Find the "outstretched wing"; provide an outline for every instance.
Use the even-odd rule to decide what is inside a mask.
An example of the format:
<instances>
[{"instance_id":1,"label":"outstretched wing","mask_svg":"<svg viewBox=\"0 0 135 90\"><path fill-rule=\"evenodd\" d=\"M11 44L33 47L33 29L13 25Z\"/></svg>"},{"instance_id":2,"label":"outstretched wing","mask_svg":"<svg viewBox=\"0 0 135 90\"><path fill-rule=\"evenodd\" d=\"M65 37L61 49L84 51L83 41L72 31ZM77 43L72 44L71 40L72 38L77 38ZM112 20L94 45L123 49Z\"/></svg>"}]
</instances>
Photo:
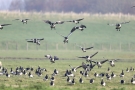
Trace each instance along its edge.
<instances>
[{"instance_id":1,"label":"outstretched wing","mask_svg":"<svg viewBox=\"0 0 135 90\"><path fill-rule=\"evenodd\" d=\"M119 24L125 24L131 22L129 21L127 22L123 22Z\"/></svg>"},{"instance_id":2,"label":"outstretched wing","mask_svg":"<svg viewBox=\"0 0 135 90\"><path fill-rule=\"evenodd\" d=\"M29 19L23 19L26 20L31 20Z\"/></svg>"},{"instance_id":3,"label":"outstretched wing","mask_svg":"<svg viewBox=\"0 0 135 90\"><path fill-rule=\"evenodd\" d=\"M85 18L80 18L82 19L78 19L75 21L80 21L84 19Z\"/></svg>"},{"instance_id":4,"label":"outstretched wing","mask_svg":"<svg viewBox=\"0 0 135 90\"><path fill-rule=\"evenodd\" d=\"M96 63L98 62L91 60L91 62Z\"/></svg>"},{"instance_id":5,"label":"outstretched wing","mask_svg":"<svg viewBox=\"0 0 135 90\"><path fill-rule=\"evenodd\" d=\"M60 59L56 56L54 56L54 60L58 60Z\"/></svg>"},{"instance_id":6,"label":"outstretched wing","mask_svg":"<svg viewBox=\"0 0 135 90\"><path fill-rule=\"evenodd\" d=\"M71 32L66 36L68 37L73 33Z\"/></svg>"},{"instance_id":7,"label":"outstretched wing","mask_svg":"<svg viewBox=\"0 0 135 90\"><path fill-rule=\"evenodd\" d=\"M91 58L97 54L99 52L97 52L92 55L89 57Z\"/></svg>"},{"instance_id":8,"label":"outstretched wing","mask_svg":"<svg viewBox=\"0 0 135 90\"><path fill-rule=\"evenodd\" d=\"M69 20L71 21L65 21L68 22L73 22L73 20Z\"/></svg>"},{"instance_id":9,"label":"outstretched wing","mask_svg":"<svg viewBox=\"0 0 135 90\"><path fill-rule=\"evenodd\" d=\"M80 58L87 58L85 57L77 57Z\"/></svg>"},{"instance_id":10,"label":"outstretched wing","mask_svg":"<svg viewBox=\"0 0 135 90\"><path fill-rule=\"evenodd\" d=\"M81 28L86 28L86 26L84 25L80 25Z\"/></svg>"},{"instance_id":11,"label":"outstretched wing","mask_svg":"<svg viewBox=\"0 0 135 90\"><path fill-rule=\"evenodd\" d=\"M13 19L16 20L21 20L19 19Z\"/></svg>"},{"instance_id":12,"label":"outstretched wing","mask_svg":"<svg viewBox=\"0 0 135 90\"><path fill-rule=\"evenodd\" d=\"M100 62L102 64L106 62L107 61L109 60L107 59Z\"/></svg>"},{"instance_id":13,"label":"outstretched wing","mask_svg":"<svg viewBox=\"0 0 135 90\"><path fill-rule=\"evenodd\" d=\"M43 20L44 22L51 25L53 23L51 21L47 20Z\"/></svg>"},{"instance_id":14,"label":"outstretched wing","mask_svg":"<svg viewBox=\"0 0 135 90\"><path fill-rule=\"evenodd\" d=\"M0 26L5 26L10 25L12 24L3 24Z\"/></svg>"},{"instance_id":15,"label":"outstretched wing","mask_svg":"<svg viewBox=\"0 0 135 90\"><path fill-rule=\"evenodd\" d=\"M94 47L88 47L90 48L85 48L85 50L92 49Z\"/></svg>"},{"instance_id":16,"label":"outstretched wing","mask_svg":"<svg viewBox=\"0 0 135 90\"><path fill-rule=\"evenodd\" d=\"M27 40L27 42L33 42L33 40Z\"/></svg>"},{"instance_id":17,"label":"outstretched wing","mask_svg":"<svg viewBox=\"0 0 135 90\"><path fill-rule=\"evenodd\" d=\"M106 25L112 26L116 26L116 24L109 24L109 23Z\"/></svg>"},{"instance_id":18,"label":"outstretched wing","mask_svg":"<svg viewBox=\"0 0 135 90\"><path fill-rule=\"evenodd\" d=\"M62 35L57 32L56 31L57 34L65 38L66 37Z\"/></svg>"},{"instance_id":19,"label":"outstretched wing","mask_svg":"<svg viewBox=\"0 0 135 90\"><path fill-rule=\"evenodd\" d=\"M36 40L39 40L40 40L40 41L45 39L43 38L39 39Z\"/></svg>"},{"instance_id":20,"label":"outstretched wing","mask_svg":"<svg viewBox=\"0 0 135 90\"><path fill-rule=\"evenodd\" d=\"M74 26L71 30L70 33L71 31L71 33L75 31L78 27Z\"/></svg>"},{"instance_id":21,"label":"outstretched wing","mask_svg":"<svg viewBox=\"0 0 135 90\"><path fill-rule=\"evenodd\" d=\"M83 48L83 47L76 44L78 47Z\"/></svg>"},{"instance_id":22,"label":"outstretched wing","mask_svg":"<svg viewBox=\"0 0 135 90\"><path fill-rule=\"evenodd\" d=\"M55 24L63 24L65 22L63 21L56 21Z\"/></svg>"}]
</instances>

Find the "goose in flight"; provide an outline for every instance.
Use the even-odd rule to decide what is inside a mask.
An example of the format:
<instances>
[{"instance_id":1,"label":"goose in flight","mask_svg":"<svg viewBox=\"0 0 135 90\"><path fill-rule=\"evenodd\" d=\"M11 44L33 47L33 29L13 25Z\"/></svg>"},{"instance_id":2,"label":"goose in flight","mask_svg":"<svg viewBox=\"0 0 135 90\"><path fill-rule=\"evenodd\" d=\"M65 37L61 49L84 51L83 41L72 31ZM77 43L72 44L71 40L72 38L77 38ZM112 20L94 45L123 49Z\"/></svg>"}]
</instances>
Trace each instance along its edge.
<instances>
[{"instance_id":1,"label":"goose in flight","mask_svg":"<svg viewBox=\"0 0 135 90\"><path fill-rule=\"evenodd\" d=\"M51 30L54 28L55 29L56 24L63 24L64 22L65 21L60 21L52 22L48 20L43 20L44 22L50 25Z\"/></svg>"},{"instance_id":2,"label":"goose in flight","mask_svg":"<svg viewBox=\"0 0 135 90\"><path fill-rule=\"evenodd\" d=\"M26 38L27 42L36 43L38 45L40 45L40 41L45 39L43 38L39 39L35 38L33 39L27 39Z\"/></svg>"},{"instance_id":3,"label":"goose in flight","mask_svg":"<svg viewBox=\"0 0 135 90\"><path fill-rule=\"evenodd\" d=\"M64 38L63 42L65 43L63 44L68 43L68 38L72 33L73 32L70 33L66 36L64 36L60 34L57 32L55 32Z\"/></svg>"},{"instance_id":4,"label":"goose in flight","mask_svg":"<svg viewBox=\"0 0 135 90\"><path fill-rule=\"evenodd\" d=\"M85 51L93 48L94 47L90 47L86 48L78 45L76 46L80 47L83 52L87 52Z\"/></svg>"},{"instance_id":5,"label":"goose in flight","mask_svg":"<svg viewBox=\"0 0 135 90\"><path fill-rule=\"evenodd\" d=\"M60 59L56 56L52 57L54 56L49 55L45 55L46 58L50 59L50 62L55 63L55 60L59 60Z\"/></svg>"},{"instance_id":6,"label":"goose in flight","mask_svg":"<svg viewBox=\"0 0 135 90\"><path fill-rule=\"evenodd\" d=\"M27 21L31 19L14 19L16 20L20 20L23 24L26 23L27 25Z\"/></svg>"},{"instance_id":7,"label":"goose in flight","mask_svg":"<svg viewBox=\"0 0 135 90\"><path fill-rule=\"evenodd\" d=\"M10 24L1 24L0 27L1 31L3 28L3 26L12 25Z\"/></svg>"},{"instance_id":8,"label":"goose in flight","mask_svg":"<svg viewBox=\"0 0 135 90\"><path fill-rule=\"evenodd\" d=\"M130 22L129 20L128 22L124 22L115 24L109 24L108 22L108 25L112 26L116 26L116 30L119 31L120 31L121 27L121 24L126 24Z\"/></svg>"},{"instance_id":9,"label":"goose in flight","mask_svg":"<svg viewBox=\"0 0 135 90\"><path fill-rule=\"evenodd\" d=\"M114 62L118 60L121 60L119 59L112 59L114 60L109 60L110 66L114 67L115 65L115 63Z\"/></svg>"},{"instance_id":10,"label":"goose in flight","mask_svg":"<svg viewBox=\"0 0 135 90\"><path fill-rule=\"evenodd\" d=\"M91 58L97 54L98 52L95 53L89 56L78 57L78 58L82 58L86 59L86 63L87 62L91 61Z\"/></svg>"},{"instance_id":11,"label":"goose in flight","mask_svg":"<svg viewBox=\"0 0 135 90\"><path fill-rule=\"evenodd\" d=\"M85 18L80 18L82 19L72 20L66 22L72 22L76 24L79 24L79 21L83 20Z\"/></svg>"},{"instance_id":12,"label":"goose in flight","mask_svg":"<svg viewBox=\"0 0 135 90\"><path fill-rule=\"evenodd\" d=\"M97 61L97 62L92 60L92 62L96 63L99 69L100 68L101 68L103 63L104 63L109 60L107 59L102 61Z\"/></svg>"}]
</instances>

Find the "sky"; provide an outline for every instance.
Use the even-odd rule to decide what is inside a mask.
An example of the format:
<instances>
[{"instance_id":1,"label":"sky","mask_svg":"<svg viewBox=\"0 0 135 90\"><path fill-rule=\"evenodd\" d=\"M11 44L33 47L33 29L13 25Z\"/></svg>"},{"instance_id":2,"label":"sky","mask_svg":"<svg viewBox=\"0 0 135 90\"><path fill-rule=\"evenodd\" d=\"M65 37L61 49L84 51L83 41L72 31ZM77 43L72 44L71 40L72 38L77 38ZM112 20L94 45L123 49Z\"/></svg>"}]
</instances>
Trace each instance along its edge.
<instances>
[{"instance_id":1,"label":"sky","mask_svg":"<svg viewBox=\"0 0 135 90\"><path fill-rule=\"evenodd\" d=\"M0 0L0 10L8 10L9 7L12 1L13 0Z\"/></svg>"}]
</instances>

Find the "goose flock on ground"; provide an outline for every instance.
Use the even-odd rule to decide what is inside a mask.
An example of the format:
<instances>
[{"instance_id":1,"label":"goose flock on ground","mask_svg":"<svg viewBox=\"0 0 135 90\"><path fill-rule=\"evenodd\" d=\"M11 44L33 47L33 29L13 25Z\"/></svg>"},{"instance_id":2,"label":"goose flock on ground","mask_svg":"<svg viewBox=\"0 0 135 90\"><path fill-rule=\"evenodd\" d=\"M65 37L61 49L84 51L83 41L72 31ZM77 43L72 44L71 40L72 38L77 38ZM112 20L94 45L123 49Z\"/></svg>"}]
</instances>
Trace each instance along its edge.
<instances>
[{"instance_id":1,"label":"goose flock on ground","mask_svg":"<svg viewBox=\"0 0 135 90\"><path fill-rule=\"evenodd\" d=\"M84 83L84 78L89 77L89 76L91 73L91 72L95 67L96 66L100 69L104 63L109 62L109 63L112 68L115 67L115 62L116 62L121 59L112 59L114 60L105 59L101 61L96 61L92 60L92 56L93 58L99 52L95 52L95 53L90 55L84 56L78 56L78 58L87 60L86 61L86 63L84 62L83 61L80 65L76 66L72 67L74 66L69 65L70 69L65 70L64 76L66 80L64 81L67 82L69 84L73 85L78 81L75 79L76 75L74 74L76 74L78 69L81 69L80 73L79 71L80 76L78 82L79 80L79 83ZM36 75L40 77L42 77L43 76L43 81L49 81L50 79L50 85L53 86L55 85L55 78L57 78L57 74L59 74L59 71L56 69L55 68L51 75L49 74L47 74L47 69L46 68L42 68L39 66L35 69L31 67L27 67L25 68L22 66L17 67L13 70L12 68L9 70L1 65L0 68L0 75L4 75L9 78L13 76L13 75L17 76L26 75L30 78L34 78L35 74ZM56 29L56 24L62 24L66 22L72 22L76 24L79 26L74 26L71 30L67 36L65 36L56 31L56 33L64 38L63 43L64 41L64 44L68 43L68 39L71 34L75 31L78 30L83 31L86 27L87 26L83 25L84 24L78 25L83 19L84 21L84 18L81 18L81 19L65 21L59 21L53 22L49 20L43 20L45 23L50 25L51 30ZM108 80L110 80L116 77L121 77L120 83L123 84L125 83L124 76L124 70L118 75L114 74L114 71L110 72L109 73L110 69L109 66L106 73L99 73L95 72L93 76L96 78L93 78L89 79L89 83L92 84L94 83L97 77L100 77L101 79L100 85L105 86L106 86L106 82L104 80L105 77ZM43 38L35 38L33 39L27 39L26 38L27 42L35 43L38 45L40 45L40 41L45 39ZM49 54L44 56L51 61L50 62L54 64L56 60L60 60L59 59L57 56L53 56ZM130 22L130 21L126 22L123 22L115 24L109 24L108 22L108 25L112 26L116 26L116 30L119 31L120 31L121 27L121 24L126 24ZM81 47L82 52L85 53L86 53L86 51L91 49L94 48L93 46L89 47L86 48L76 44L80 49ZM27 24L28 20L31 20L29 19L14 19L16 20L20 20L23 24ZM135 84L135 75L133 75L130 79L131 84ZM133 73L134 69L134 68L131 67L129 71L128 67L125 71L130 73L132 71ZM3 26L7 26L12 24L1 24L0 27L1 31L3 28ZM43 75L44 73L47 75L44 76ZM134 5L132 8L135 7Z\"/></svg>"}]
</instances>

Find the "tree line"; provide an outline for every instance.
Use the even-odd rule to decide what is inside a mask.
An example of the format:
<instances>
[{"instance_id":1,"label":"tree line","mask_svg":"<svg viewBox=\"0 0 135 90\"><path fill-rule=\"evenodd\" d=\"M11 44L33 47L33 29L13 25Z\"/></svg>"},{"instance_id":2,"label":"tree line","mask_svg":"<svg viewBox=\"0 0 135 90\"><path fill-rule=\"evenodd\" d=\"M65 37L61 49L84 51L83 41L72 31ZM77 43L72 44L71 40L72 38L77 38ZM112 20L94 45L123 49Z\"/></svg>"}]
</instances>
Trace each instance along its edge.
<instances>
[{"instance_id":1,"label":"tree line","mask_svg":"<svg viewBox=\"0 0 135 90\"><path fill-rule=\"evenodd\" d=\"M114 13L135 14L135 7L133 8L130 7L135 6L135 1L133 0L12 0L11 4L9 8L9 10L16 10L27 11L48 12L53 12L51 11L60 12L72 12L79 13L83 12L94 13L103 13L101 14L108 13Z\"/></svg>"}]
</instances>

